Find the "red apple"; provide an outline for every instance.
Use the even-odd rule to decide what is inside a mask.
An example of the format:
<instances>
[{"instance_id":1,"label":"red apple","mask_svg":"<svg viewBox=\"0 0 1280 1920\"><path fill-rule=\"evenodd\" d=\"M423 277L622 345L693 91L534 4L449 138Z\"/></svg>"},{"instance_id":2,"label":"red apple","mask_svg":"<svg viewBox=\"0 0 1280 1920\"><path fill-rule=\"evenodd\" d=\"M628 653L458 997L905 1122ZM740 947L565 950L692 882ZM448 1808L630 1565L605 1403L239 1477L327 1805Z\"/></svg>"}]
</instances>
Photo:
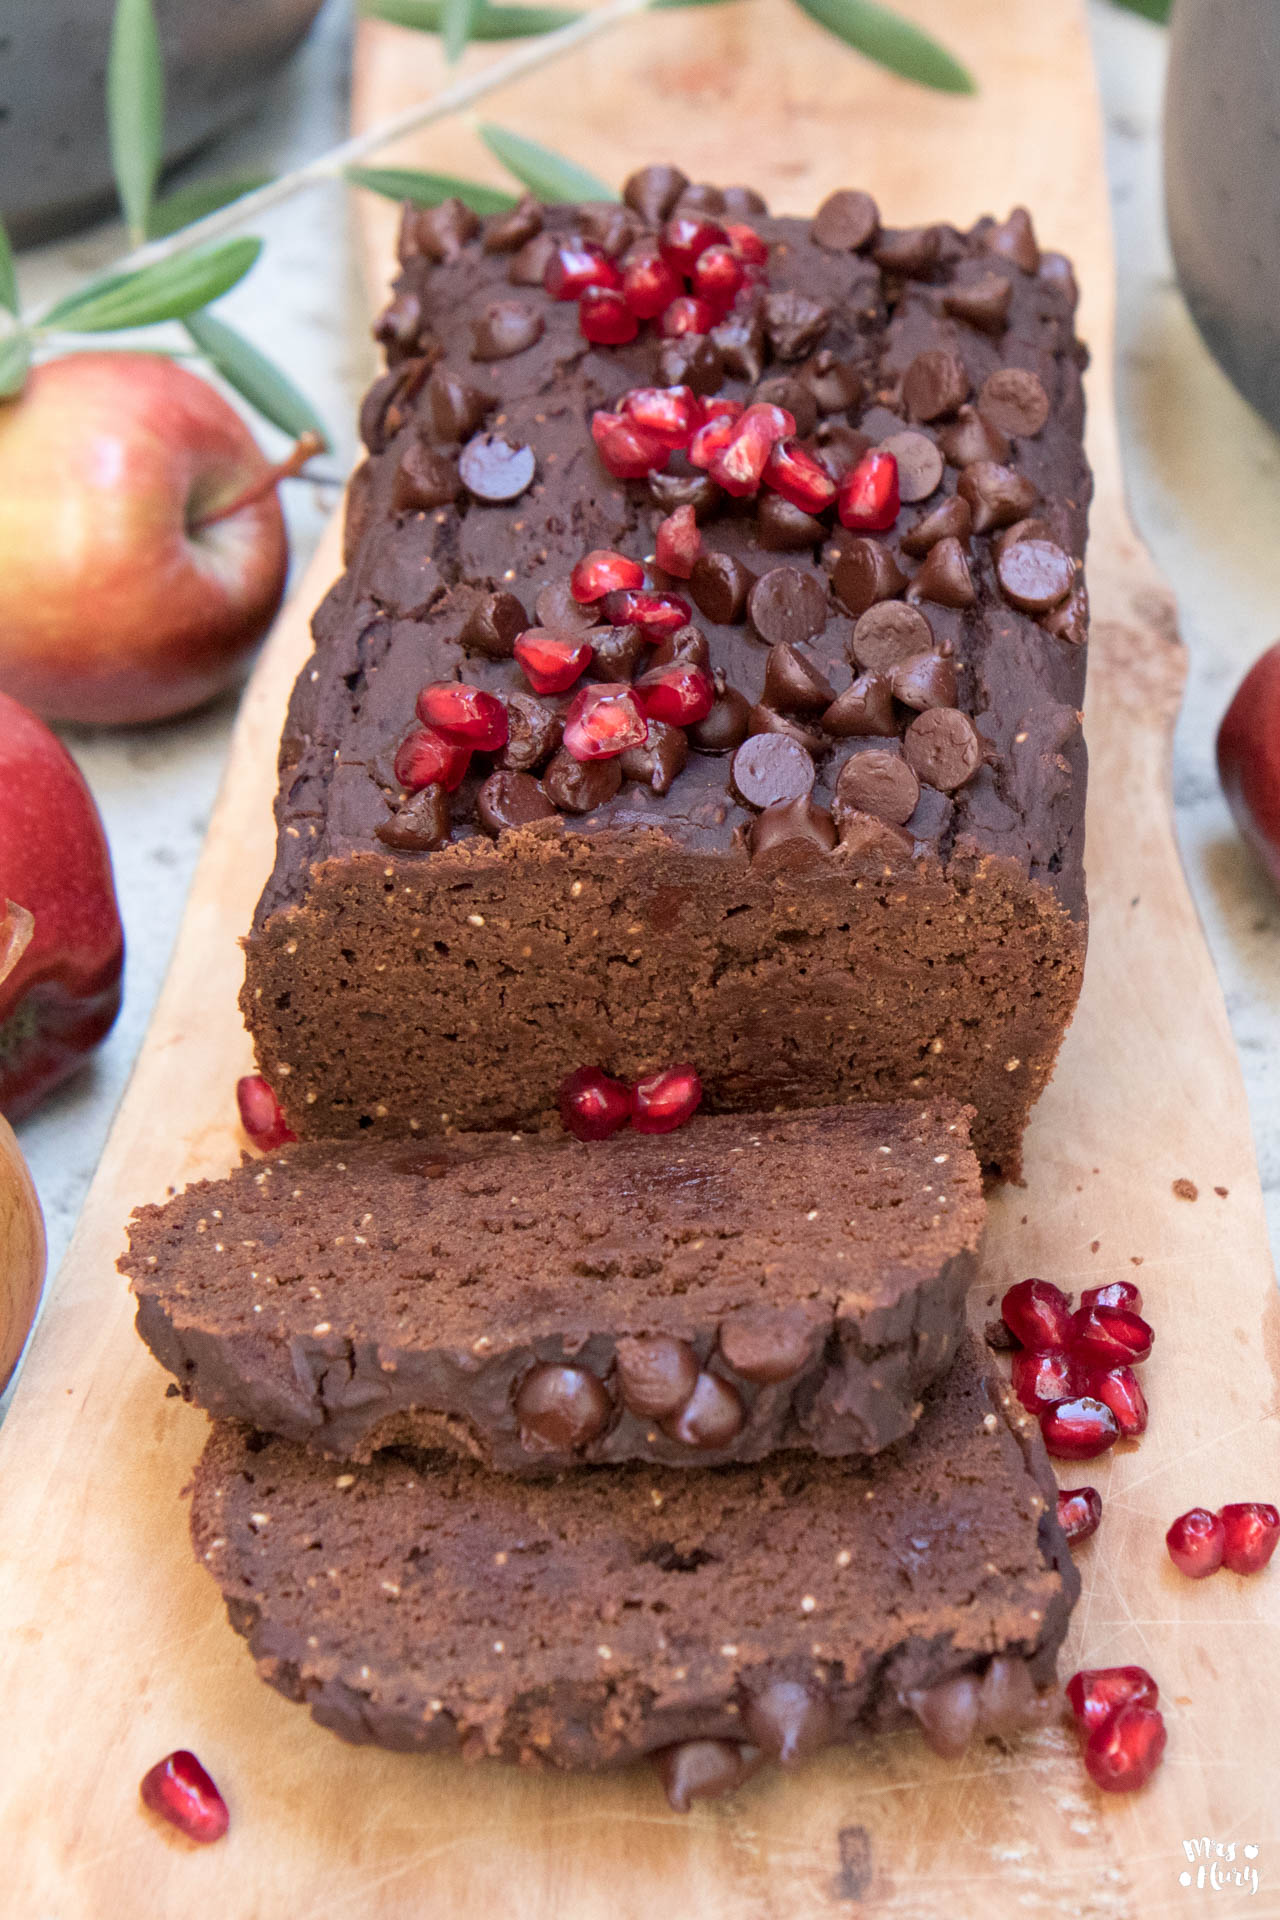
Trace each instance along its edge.
<instances>
[{"instance_id":1,"label":"red apple","mask_svg":"<svg viewBox=\"0 0 1280 1920\"><path fill-rule=\"evenodd\" d=\"M12 1121L28 1111L104 1037L120 1010L123 939L107 845L98 813L81 773L64 747L35 716L0 692L0 1112Z\"/></svg>"},{"instance_id":2,"label":"red apple","mask_svg":"<svg viewBox=\"0 0 1280 1920\"><path fill-rule=\"evenodd\" d=\"M35 368L19 398L0 405L0 688L50 720L113 724L152 721L187 711L232 683L244 658L264 634L281 600L287 564L286 534L268 463L239 415L208 383L165 357L124 352L85 352L53 360ZM257 484L266 490L224 518L207 519Z\"/></svg>"},{"instance_id":3,"label":"red apple","mask_svg":"<svg viewBox=\"0 0 1280 1920\"><path fill-rule=\"evenodd\" d=\"M1217 736L1217 761L1221 785L1238 829L1263 862L1276 884L1280 887L1280 642L1266 650L1248 671L1225 714Z\"/></svg>"}]
</instances>

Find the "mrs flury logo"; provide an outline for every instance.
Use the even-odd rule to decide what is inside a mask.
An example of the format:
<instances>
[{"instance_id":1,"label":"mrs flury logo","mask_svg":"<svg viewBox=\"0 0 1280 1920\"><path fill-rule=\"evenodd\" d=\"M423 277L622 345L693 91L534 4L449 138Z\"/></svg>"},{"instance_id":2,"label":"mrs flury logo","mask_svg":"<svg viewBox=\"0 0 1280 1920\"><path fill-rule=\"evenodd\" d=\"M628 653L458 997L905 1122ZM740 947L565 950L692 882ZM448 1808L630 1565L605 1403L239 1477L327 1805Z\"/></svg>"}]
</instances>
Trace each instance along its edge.
<instances>
[{"instance_id":1,"label":"mrs flury logo","mask_svg":"<svg viewBox=\"0 0 1280 1920\"><path fill-rule=\"evenodd\" d=\"M1257 1863L1260 1850L1256 1844L1238 1845L1234 1842L1219 1842L1204 1838L1184 1839L1182 1844L1189 1866L1179 1873L1179 1883L1183 1888L1216 1891L1232 1890L1256 1895L1260 1886L1260 1875Z\"/></svg>"}]
</instances>

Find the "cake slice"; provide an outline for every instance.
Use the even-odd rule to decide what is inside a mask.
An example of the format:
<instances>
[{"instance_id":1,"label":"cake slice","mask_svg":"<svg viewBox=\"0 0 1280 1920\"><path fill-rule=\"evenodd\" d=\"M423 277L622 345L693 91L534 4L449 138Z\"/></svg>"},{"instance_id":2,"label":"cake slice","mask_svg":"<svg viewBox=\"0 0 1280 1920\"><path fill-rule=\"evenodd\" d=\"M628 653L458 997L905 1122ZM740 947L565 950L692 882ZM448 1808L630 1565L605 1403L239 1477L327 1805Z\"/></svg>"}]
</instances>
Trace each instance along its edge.
<instances>
[{"instance_id":1,"label":"cake slice","mask_svg":"<svg viewBox=\"0 0 1280 1920\"><path fill-rule=\"evenodd\" d=\"M910 1431L924 1389L952 1360L985 1209L965 1109L940 1101L757 1116L702 1116L669 1136L624 1133L598 1145L557 1137L457 1136L435 1142L299 1144L135 1214L123 1269L133 1280L139 1333L197 1404L340 1457L365 1458L387 1444L451 1445L504 1472L545 1472L577 1463L645 1459L687 1465L758 1459L786 1446L832 1455L873 1452Z\"/></svg>"},{"instance_id":2,"label":"cake slice","mask_svg":"<svg viewBox=\"0 0 1280 1920\"><path fill-rule=\"evenodd\" d=\"M373 1463L341 1470L302 1447L217 1423L196 1473L191 1525L196 1552L221 1588L233 1626L247 1638L262 1677L348 1741L561 1768L603 1769L655 1754L674 1800L735 1784L762 1752L795 1761L822 1746L919 1722L935 1745L954 1754L974 1735L1009 1732L1040 1717L1079 1582L1056 1519L1054 1482L1034 1423L991 1378L967 1336L954 1369L934 1391L912 1436L869 1463L795 1456L694 1475L643 1464L522 1484L442 1453L383 1452Z\"/></svg>"}]
</instances>

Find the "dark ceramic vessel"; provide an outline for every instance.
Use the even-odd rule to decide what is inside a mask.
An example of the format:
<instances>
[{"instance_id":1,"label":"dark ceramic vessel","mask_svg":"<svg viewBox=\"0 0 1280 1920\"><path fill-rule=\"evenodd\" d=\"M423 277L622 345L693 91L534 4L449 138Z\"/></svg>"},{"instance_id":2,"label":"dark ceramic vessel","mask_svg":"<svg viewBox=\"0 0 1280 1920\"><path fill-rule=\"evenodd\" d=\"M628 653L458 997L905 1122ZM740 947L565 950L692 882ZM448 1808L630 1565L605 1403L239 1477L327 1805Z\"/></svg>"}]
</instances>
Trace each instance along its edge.
<instances>
[{"instance_id":1,"label":"dark ceramic vessel","mask_svg":"<svg viewBox=\"0 0 1280 1920\"><path fill-rule=\"evenodd\" d=\"M64 231L107 209L113 199L105 121L104 79L113 0L0 0L0 208L18 244ZM157 0L156 10L165 55L167 87L166 159L172 161L195 149L254 105L267 81L300 42L319 7L321 0Z\"/></svg>"},{"instance_id":2,"label":"dark ceramic vessel","mask_svg":"<svg viewBox=\"0 0 1280 1920\"><path fill-rule=\"evenodd\" d=\"M1208 345L1237 387L1272 424L1280 429L1280 0L1175 0L1166 96L1165 179L1168 224L1179 280L1193 316Z\"/></svg>"}]
</instances>

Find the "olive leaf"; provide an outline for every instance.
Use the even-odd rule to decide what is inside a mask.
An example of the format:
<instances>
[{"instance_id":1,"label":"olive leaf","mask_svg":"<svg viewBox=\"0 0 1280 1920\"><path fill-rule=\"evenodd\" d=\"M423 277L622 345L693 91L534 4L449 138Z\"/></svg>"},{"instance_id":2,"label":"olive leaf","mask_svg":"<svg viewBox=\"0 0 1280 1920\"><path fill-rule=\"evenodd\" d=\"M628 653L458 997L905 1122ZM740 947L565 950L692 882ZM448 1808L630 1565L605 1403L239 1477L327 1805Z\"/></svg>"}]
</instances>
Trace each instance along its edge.
<instances>
[{"instance_id":1,"label":"olive leaf","mask_svg":"<svg viewBox=\"0 0 1280 1920\"><path fill-rule=\"evenodd\" d=\"M486 145L496 158L539 199L546 202L617 200L618 194L585 169L527 138L487 122L480 122L478 130Z\"/></svg>"},{"instance_id":2,"label":"olive leaf","mask_svg":"<svg viewBox=\"0 0 1280 1920\"><path fill-rule=\"evenodd\" d=\"M162 156L164 105L163 59L151 0L117 0L112 26L107 71L107 114L112 167L121 204L132 238L139 242L147 236L149 216Z\"/></svg>"},{"instance_id":3,"label":"olive leaf","mask_svg":"<svg viewBox=\"0 0 1280 1920\"><path fill-rule=\"evenodd\" d=\"M148 227L149 236L154 238L166 237L267 184L271 176L256 172L216 177L191 183L163 196L153 204Z\"/></svg>"},{"instance_id":4,"label":"olive leaf","mask_svg":"<svg viewBox=\"0 0 1280 1920\"><path fill-rule=\"evenodd\" d=\"M15 315L19 312L19 299L14 258L8 234L4 224L0 220L0 303L6 310Z\"/></svg>"},{"instance_id":5,"label":"olive leaf","mask_svg":"<svg viewBox=\"0 0 1280 1920\"><path fill-rule=\"evenodd\" d=\"M420 207L433 208L448 198L457 198L479 215L485 216L509 211L517 203L513 195L460 177L408 169L379 169L351 166L346 169L345 177L352 183L397 201L407 200Z\"/></svg>"},{"instance_id":6,"label":"olive leaf","mask_svg":"<svg viewBox=\"0 0 1280 1920\"><path fill-rule=\"evenodd\" d=\"M195 253L181 254L128 274L102 277L60 301L42 317L41 329L80 332L111 331L185 318L225 294L251 270L263 247L260 239L244 237Z\"/></svg>"},{"instance_id":7,"label":"olive leaf","mask_svg":"<svg viewBox=\"0 0 1280 1920\"><path fill-rule=\"evenodd\" d=\"M30 366L31 348L30 337L24 330L7 335L0 343L0 398L8 398L21 390Z\"/></svg>"},{"instance_id":8,"label":"olive leaf","mask_svg":"<svg viewBox=\"0 0 1280 1920\"><path fill-rule=\"evenodd\" d=\"M529 37L556 30L582 17L579 10L557 7L488 4L486 0L477 0L470 30L470 39L482 41ZM365 15L424 32L441 32L446 0L362 0L360 11Z\"/></svg>"},{"instance_id":9,"label":"olive leaf","mask_svg":"<svg viewBox=\"0 0 1280 1920\"><path fill-rule=\"evenodd\" d=\"M472 34L474 19L482 0L443 0L441 29L443 48L447 62L453 66L461 56Z\"/></svg>"},{"instance_id":10,"label":"olive leaf","mask_svg":"<svg viewBox=\"0 0 1280 1920\"><path fill-rule=\"evenodd\" d=\"M191 339L226 381L264 417L295 439L308 430L319 435L327 449L331 440L315 409L288 377L251 342L219 317L205 310L186 315L184 325Z\"/></svg>"},{"instance_id":11,"label":"olive leaf","mask_svg":"<svg viewBox=\"0 0 1280 1920\"><path fill-rule=\"evenodd\" d=\"M861 53L900 76L938 90L956 93L975 93L976 85L970 73L943 47L912 24L871 0L797 0L798 6L815 21Z\"/></svg>"},{"instance_id":12,"label":"olive leaf","mask_svg":"<svg viewBox=\"0 0 1280 1920\"><path fill-rule=\"evenodd\" d=\"M1171 14L1172 0L1112 0L1114 4L1159 24L1167 24Z\"/></svg>"}]
</instances>

